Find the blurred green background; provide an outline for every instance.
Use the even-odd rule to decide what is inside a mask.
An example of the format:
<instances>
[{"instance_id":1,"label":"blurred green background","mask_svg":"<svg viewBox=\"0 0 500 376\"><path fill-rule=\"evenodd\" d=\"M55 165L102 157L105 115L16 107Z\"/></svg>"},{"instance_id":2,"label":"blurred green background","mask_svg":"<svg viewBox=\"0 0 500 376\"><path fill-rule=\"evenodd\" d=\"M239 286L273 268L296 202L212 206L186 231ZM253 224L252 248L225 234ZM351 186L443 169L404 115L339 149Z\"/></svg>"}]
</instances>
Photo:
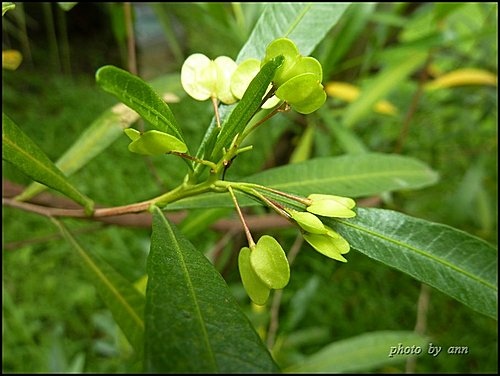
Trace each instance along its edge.
<instances>
[{"instance_id":1,"label":"blurred green background","mask_svg":"<svg viewBox=\"0 0 500 376\"><path fill-rule=\"evenodd\" d=\"M420 70L392 84L386 98L397 111L391 114L367 110L356 114L352 125L341 125L351 107L342 97L330 96L325 106L334 116L325 117L326 111L306 117L286 113L253 135L256 151L242 155L227 173L232 178L309 157L359 152L360 148L383 153L398 153L420 159L441 174L435 186L416 191L403 191L380 197L376 205L464 230L496 245L498 232L497 85L474 82L429 91L423 85L444 73L463 68L476 68L497 76L497 3L362 3L353 5L312 54L324 66L324 84L340 80L368 90L402 58L409 47L420 46L428 58ZM325 261L325 257L303 245L293 264L290 284L283 292L273 354L283 368L296 363L330 343L376 330L414 330L419 296L430 300L424 333L438 346L469 346L468 355L419 356L414 372L481 373L498 372L497 322L479 314L435 290L422 292L420 283L352 250L347 265ZM49 219L3 206L3 371L9 373L52 372L140 372L132 351L80 266L72 248L64 242ZM3 50L17 49L24 58L17 70L3 69L2 109L55 161L100 114L117 102L95 85L94 74L100 66L111 64L127 69L133 66L127 49L125 5L117 3L79 3L65 11L55 3L19 3L3 17ZM132 6L138 75L147 80L163 75L173 75L171 92L180 99L170 106L190 143L197 146L213 114L210 104L193 101L182 93L178 76L184 58L198 51L212 58L222 54L235 58L265 5L240 3L153 4L137 3ZM185 173L181 162L160 158L143 159L126 151L129 141L124 135L70 179L99 204L113 206L146 199L178 184ZM235 219L231 210L193 211L180 225L187 237L213 261L261 334L266 333L271 313L251 307L239 280L235 256L245 240L241 232L214 231L210 226L221 218ZM144 276L151 229L122 227L83 221L65 220L82 244L99 254L131 282ZM8 164L3 162L3 181L27 186L29 180ZM271 230L285 247L293 248L298 233L294 229ZM368 372L405 372L407 366L404 362ZM250 214L264 211L255 207Z\"/></svg>"}]
</instances>

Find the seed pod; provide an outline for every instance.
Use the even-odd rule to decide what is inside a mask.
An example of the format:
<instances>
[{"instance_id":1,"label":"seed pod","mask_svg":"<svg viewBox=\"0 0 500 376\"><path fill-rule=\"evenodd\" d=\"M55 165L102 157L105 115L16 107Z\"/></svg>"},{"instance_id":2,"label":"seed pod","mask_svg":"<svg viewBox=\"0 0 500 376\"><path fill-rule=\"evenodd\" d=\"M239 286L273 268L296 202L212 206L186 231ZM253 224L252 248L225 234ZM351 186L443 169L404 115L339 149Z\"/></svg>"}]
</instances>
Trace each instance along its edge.
<instances>
[{"instance_id":1,"label":"seed pod","mask_svg":"<svg viewBox=\"0 0 500 376\"><path fill-rule=\"evenodd\" d=\"M222 102L226 104L234 103L236 99L233 95L230 89L231 77L238 65L230 58L226 56L221 56L213 60L202 54L197 53L189 56L185 61L181 69L181 83L185 91L193 98L197 100L204 101L212 97L218 98Z\"/></svg>"},{"instance_id":2,"label":"seed pod","mask_svg":"<svg viewBox=\"0 0 500 376\"><path fill-rule=\"evenodd\" d=\"M239 64L237 69L234 72L231 78L231 92L237 99L241 99L246 91L250 83L260 70L261 62L257 59L251 58L246 60ZM281 100L275 96L273 96L265 102L262 108L267 109L275 107ZM269 90L271 89L272 85L269 85Z\"/></svg>"},{"instance_id":3,"label":"seed pod","mask_svg":"<svg viewBox=\"0 0 500 376\"><path fill-rule=\"evenodd\" d=\"M322 68L320 63L313 57L305 57L300 54L294 42L287 38L279 38L270 43L266 49L266 54L261 64L264 64L273 58L280 55L284 55L284 62L276 72L272 82L277 87L276 96L285 101L296 111L304 114L308 114L320 108L326 102L326 94L321 83L322 79Z\"/></svg>"},{"instance_id":4,"label":"seed pod","mask_svg":"<svg viewBox=\"0 0 500 376\"><path fill-rule=\"evenodd\" d=\"M280 86L276 92L276 96L289 103L294 110L303 114L308 114L314 112L324 104L326 100L326 94L316 74L312 73L302 73L290 79Z\"/></svg>"},{"instance_id":5,"label":"seed pod","mask_svg":"<svg viewBox=\"0 0 500 376\"><path fill-rule=\"evenodd\" d=\"M250 255L251 251L248 247L243 247L240 252L238 258L238 263L240 274L244 288L251 300L256 304L260 305L264 305L267 301L269 297L270 293L270 289L267 285L262 282L253 269L251 265L250 259Z\"/></svg>"},{"instance_id":6,"label":"seed pod","mask_svg":"<svg viewBox=\"0 0 500 376\"><path fill-rule=\"evenodd\" d=\"M301 56L294 42L287 38L278 38L271 42L266 49L266 54L260 66L262 66L277 56L283 55L285 59L281 67L277 69L274 79L276 85L280 86L293 76L292 68L300 58Z\"/></svg>"},{"instance_id":7,"label":"seed pod","mask_svg":"<svg viewBox=\"0 0 500 376\"><path fill-rule=\"evenodd\" d=\"M151 130L144 133L138 137L137 136L138 131L133 131L127 128L126 133L133 141L129 144L128 149L132 152L144 155L159 155L175 151L176 152L183 153L187 151L187 147L186 144L175 137L166 133L155 130Z\"/></svg>"},{"instance_id":8,"label":"seed pod","mask_svg":"<svg viewBox=\"0 0 500 376\"><path fill-rule=\"evenodd\" d=\"M252 268L260 279L271 289L279 289L283 288L288 284L290 276L290 271L288 261L285 253L280 245L272 236L264 235L259 240L254 248L250 251L250 260Z\"/></svg>"}]
</instances>

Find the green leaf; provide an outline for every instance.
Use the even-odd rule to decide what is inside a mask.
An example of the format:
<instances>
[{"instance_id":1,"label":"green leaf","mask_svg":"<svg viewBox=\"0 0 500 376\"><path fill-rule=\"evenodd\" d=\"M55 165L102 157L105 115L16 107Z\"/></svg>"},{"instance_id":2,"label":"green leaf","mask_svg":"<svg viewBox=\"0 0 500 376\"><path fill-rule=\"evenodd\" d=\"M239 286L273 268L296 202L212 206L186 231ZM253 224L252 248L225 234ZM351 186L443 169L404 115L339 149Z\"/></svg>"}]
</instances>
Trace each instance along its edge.
<instances>
[{"instance_id":1,"label":"green leaf","mask_svg":"<svg viewBox=\"0 0 500 376\"><path fill-rule=\"evenodd\" d=\"M90 280L94 285L99 294L112 313L115 320L140 358L143 350L143 345L144 323L143 318L145 299L143 295L128 281L101 258L89 251L82 248L73 236L61 222L53 218L52 220L58 228L63 236L75 249L82 262L82 264L87 272Z\"/></svg>"},{"instance_id":2,"label":"green leaf","mask_svg":"<svg viewBox=\"0 0 500 376\"><path fill-rule=\"evenodd\" d=\"M301 162L305 161L309 159L311 155L313 150L316 130L316 123L308 121L306 126L295 147L291 156L290 155L289 163L292 164Z\"/></svg>"},{"instance_id":3,"label":"green leaf","mask_svg":"<svg viewBox=\"0 0 500 376\"><path fill-rule=\"evenodd\" d=\"M287 373L339 373L366 372L390 364L406 361L409 357L427 353L427 339L413 332L407 331L382 331L362 334L362 335L335 342L327 346L306 358L303 362L290 367L283 371ZM395 354L402 347L401 354Z\"/></svg>"},{"instance_id":4,"label":"green leaf","mask_svg":"<svg viewBox=\"0 0 500 376\"><path fill-rule=\"evenodd\" d=\"M343 117L343 125L347 127L351 127L366 115L371 113L373 105L378 101L386 97L390 91L397 87L402 81L424 63L427 56L427 52L419 50L414 50L411 54L411 59L407 58L409 51L403 59L398 60L378 74L369 84L362 87L361 94L358 99L350 104L346 110Z\"/></svg>"},{"instance_id":5,"label":"green leaf","mask_svg":"<svg viewBox=\"0 0 500 376\"><path fill-rule=\"evenodd\" d=\"M184 140L172 112L169 107L150 85L138 77L133 75L126 71L116 67L108 65L100 68L96 73L96 81L105 91L112 94L125 104L134 110L154 127L161 131L172 135L184 142Z\"/></svg>"},{"instance_id":6,"label":"green leaf","mask_svg":"<svg viewBox=\"0 0 500 376\"><path fill-rule=\"evenodd\" d=\"M2 2L2 17L3 17L5 13L9 10L11 10L15 9L15 3L11 2Z\"/></svg>"},{"instance_id":7,"label":"green leaf","mask_svg":"<svg viewBox=\"0 0 500 376\"><path fill-rule=\"evenodd\" d=\"M262 100L273 78L276 71L283 62L283 57L277 57L264 65L255 77L250 84L243 97L232 112L227 121L223 123L220 133L212 152L212 159L219 160L222 156L221 152L224 147L229 147L231 142L237 134L243 131L248 123L260 108Z\"/></svg>"},{"instance_id":8,"label":"green leaf","mask_svg":"<svg viewBox=\"0 0 500 376\"><path fill-rule=\"evenodd\" d=\"M274 168L254 175L243 180L272 187L276 189L304 195L315 194L331 194L350 197L357 197L373 195L388 191L420 188L434 184L437 180L437 174L422 162L412 158L398 155L375 153L348 155L337 157L331 157L317 158L300 163Z\"/></svg>"},{"instance_id":9,"label":"green leaf","mask_svg":"<svg viewBox=\"0 0 500 376\"><path fill-rule=\"evenodd\" d=\"M67 176L69 176L76 172L104 150L123 134L123 130L126 129L139 119L139 115L133 110L121 103L120 103L105 111L96 119L90 125L73 144L55 163L58 168ZM180 86L178 75L166 75L152 81L151 85L157 92L164 93L168 92ZM29 185L16 199L22 201L28 200L46 189L46 186L35 182Z\"/></svg>"},{"instance_id":10,"label":"green leaf","mask_svg":"<svg viewBox=\"0 0 500 376\"><path fill-rule=\"evenodd\" d=\"M322 121L326 124L334 139L341 149L346 154L359 154L369 152L368 147L364 143L361 138L353 128L348 128L338 122L334 116L332 116L332 110L324 107L322 107L316 112L320 117Z\"/></svg>"},{"instance_id":11,"label":"green leaf","mask_svg":"<svg viewBox=\"0 0 500 376\"><path fill-rule=\"evenodd\" d=\"M74 6L78 4L78 2L59 2L57 3L62 10L67 11L71 10Z\"/></svg>"},{"instance_id":12,"label":"green leaf","mask_svg":"<svg viewBox=\"0 0 500 376\"><path fill-rule=\"evenodd\" d=\"M377 7L377 3L360 3L348 8L345 13L341 21L337 26L334 33L332 33L332 37L322 43L320 55L318 58L323 67L323 72L325 77L332 77L332 73L339 70L346 54L352 49L354 44L359 40L361 34L366 28L367 23L371 22L371 17Z\"/></svg>"},{"instance_id":13,"label":"green leaf","mask_svg":"<svg viewBox=\"0 0 500 376\"><path fill-rule=\"evenodd\" d=\"M349 220L340 221L336 224L328 219L324 219L350 242L351 247L378 261L403 272L435 288L479 312L496 319L498 310L497 268L498 252L493 246L476 237L451 227L408 216L394 211L379 209L366 209L358 208L356 217Z\"/></svg>"},{"instance_id":14,"label":"green leaf","mask_svg":"<svg viewBox=\"0 0 500 376\"><path fill-rule=\"evenodd\" d=\"M248 58L257 58L261 59L264 55L266 47L270 42L277 38L286 37L292 40L297 46L301 54L305 56L310 54L327 33L338 21L346 9L349 7L350 3L270 3L265 9L262 15L257 22L249 38L237 57L236 61L240 62Z\"/></svg>"},{"instance_id":15,"label":"green leaf","mask_svg":"<svg viewBox=\"0 0 500 376\"><path fill-rule=\"evenodd\" d=\"M6 115L2 113L2 158L7 161L13 164L31 178L44 184L64 194L70 198L84 206L88 215L92 212L94 204L92 200L77 190L68 180L61 170L59 170L40 148Z\"/></svg>"},{"instance_id":16,"label":"green leaf","mask_svg":"<svg viewBox=\"0 0 500 376\"><path fill-rule=\"evenodd\" d=\"M303 162L275 168L261 172L244 179L244 181L265 185L280 190L305 196L312 193L321 194L329 194L352 197L360 197L378 194L389 191L416 189L434 184L438 180L438 175L422 162L412 158L398 155L375 153L367 153L347 156L316 158ZM227 194L217 194L213 193L184 199L169 205L169 209L200 207L231 206L232 201ZM238 196L240 206L256 204L257 203L243 196Z\"/></svg>"},{"instance_id":17,"label":"green leaf","mask_svg":"<svg viewBox=\"0 0 500 376\"><path fill-rule=\"evenodd\" d=\"M232 296L224 280L207 259L166 220L159 208L153 207L153 229L150 254L148 260L148 279L145 321L146 326L145 345L145 372L160 372L183 373L195 372L208 373L276 372L278 369L253 327Z\"/></svg>"}]
</instances>

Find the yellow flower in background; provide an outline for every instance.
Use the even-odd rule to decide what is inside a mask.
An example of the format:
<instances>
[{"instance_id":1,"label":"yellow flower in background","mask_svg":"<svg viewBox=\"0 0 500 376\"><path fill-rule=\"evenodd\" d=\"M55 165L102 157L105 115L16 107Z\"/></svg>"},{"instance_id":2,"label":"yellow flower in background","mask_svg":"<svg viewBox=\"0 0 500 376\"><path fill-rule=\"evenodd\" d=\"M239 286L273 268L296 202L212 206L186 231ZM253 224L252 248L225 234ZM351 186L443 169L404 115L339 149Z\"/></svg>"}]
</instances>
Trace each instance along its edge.
<instances>
[{"instance_id":1,"label":"yellow flower in background","mask_svg":"<svg viewBox=\"0 0 500 376\"><path fill-rule=\"evenodd\" d=\"M356 86L346 82L330 81L325 86L325 90L328 96L337 98L345 101L350 103L355 101L361 95L361 90ZM395 115L398 111L396 107L388 101L384 100L376 102L373 108L374 111L382 114L389 115Z\"/></svg>"}]
</instances>

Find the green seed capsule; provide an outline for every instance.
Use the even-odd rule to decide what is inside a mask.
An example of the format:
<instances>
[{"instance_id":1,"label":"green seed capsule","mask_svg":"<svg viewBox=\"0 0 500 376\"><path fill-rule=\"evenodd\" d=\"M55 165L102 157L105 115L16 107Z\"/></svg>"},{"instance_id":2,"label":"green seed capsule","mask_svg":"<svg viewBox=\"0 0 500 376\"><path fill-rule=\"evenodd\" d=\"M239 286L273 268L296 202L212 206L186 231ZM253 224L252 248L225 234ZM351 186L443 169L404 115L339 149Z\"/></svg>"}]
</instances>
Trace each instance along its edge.
<instances>
[{"instance_id":1,"label":"green seed capsule","mask_svg":"<svg viewBox=\"0 0 500 376\"><path fill-rule=\"evenodd\" d=\"M251 265L259 278L271 289L279 289L283 288L288 284L290 276L290 269L286 255L279 243L272 237L265 235L260 238L255 247L251 249L250 256Z\"/></svg>"},{"instance_id":2,"label":"green seed capsule","mask_svg":"<svg viewBox=\"0 0 500 376\"><path fill-rule=\"evenodd\" d=\"M256 304L260 305L264 305L267 301L269 297L270 293L270 289L267 285L262 282L253 269L251 265L250 259L250 255L251 251L248 247L241 248L238 258L238 263L240 274L244 288L251 300Z\"/></svg>"},{"instance_id":3,"label":"green seed capsule","mask_svg":"<svg viewBox=\"0 0 500 376\"><path fill-rule=\"evenodd\" d=\"M327 228L328 232L325 234L320 234L304 233L303 236L306 241L317 251L328 257L339 261L346 262L348 261L341 255L349 252L350 247L348 242L336 232L329 228Z\"/></svg>"},{"instance_id":4,"label":"green seed capsule","mask_svg":"<svg viewBox=\"0 0 500 376\"><path fill-rule=\"evenodd\" d=\"M294 220L298 223L301 228L310 233L322 234L326 234L327 230L323 223L322 223L320 219L313 214L308 212L302 212L294 210L291 210L289 213Z\"/></svg>"},{"instance_id":5,"label":"green seed capsule","mask_svg":"<svg viewBox=\"0 0 500 376\"><path fill-rule=\"evenodd\" d=\"M159 155L175 151L176 152L183 153L187 151L187 147L186 144L175 137L166 133L155 130L144 132L140 137L136 138L136 133L132 132L126 133L130 138L134 137L136 139L129 144L128 149L132 152L145 155Z\"/></svg>"}]
</instances>

